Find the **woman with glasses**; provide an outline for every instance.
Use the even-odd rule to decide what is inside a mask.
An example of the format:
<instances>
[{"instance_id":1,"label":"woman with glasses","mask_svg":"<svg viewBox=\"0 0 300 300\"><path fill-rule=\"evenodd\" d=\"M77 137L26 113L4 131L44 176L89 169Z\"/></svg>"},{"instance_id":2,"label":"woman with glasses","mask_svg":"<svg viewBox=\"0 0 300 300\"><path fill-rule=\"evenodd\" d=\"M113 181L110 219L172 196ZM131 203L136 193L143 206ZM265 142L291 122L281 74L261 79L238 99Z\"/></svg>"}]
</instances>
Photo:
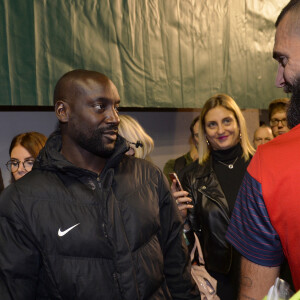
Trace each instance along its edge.
<instances>
[{"instance_id":1,"label":"woman with glasses","mask_svg":"<svg viewBox=\"0 0 300 300\"><path fill-rule=\"evenodd\" d=\"M18 135L14 137L9 148L10 160L6 163L7 169L11 172L12 176L12 182L19 179L32 170L33 164L40 151L44 146L47 140L46 136L38 132L29 132L23 133Z\"/></svg>"},{"instance_id":2,"label":"woman with glasses","mask_svg":"<svg viewBox=\"0 0 300 300\"><path fill-rule=\"evenodd\" d=\"M274 137L276 137L289 131L288 125L287 122L287 110L289 103L289 99L287 98L279 98L281 99L276 99L272 101L269 105L269 118L270 124Z\"/></svg>"}]
</instances>

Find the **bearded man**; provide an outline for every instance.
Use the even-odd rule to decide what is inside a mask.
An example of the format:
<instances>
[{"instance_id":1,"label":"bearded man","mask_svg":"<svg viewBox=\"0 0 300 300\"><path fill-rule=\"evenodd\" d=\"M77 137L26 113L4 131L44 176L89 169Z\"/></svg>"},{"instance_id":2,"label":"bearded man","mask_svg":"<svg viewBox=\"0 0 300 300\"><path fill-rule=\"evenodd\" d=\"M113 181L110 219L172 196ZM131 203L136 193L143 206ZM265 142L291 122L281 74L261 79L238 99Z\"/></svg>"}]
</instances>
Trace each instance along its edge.
<instances>
[{"instance_id":1,"label":"bearded man","mask_svg":"<svg viewBox=\"0 0 300 300\"><path fill-rule=\"evenodd\" d=\"M159 169L146 161L125 155L129 148L129 143L118 135L119 118L118 113L120 99L116 86L104 75L95 71L75 70L65 74L57 83L54 93L54 102L56 115L60 123L60 130L51 135L36 161L31 172L10 186L0 196L0 299L65 299L105 299L109 300L134 299L200 299L199 293L192 279L182 230L183 226L175 201L172 197L166 180Z\"/></svg>"},{"instance_id":2,"label":"bearded man","mask_svg":"<svg viewBox=\"0 0 300 300\"><path fill-rule=\"evenodd\" d=\"M300 0L291 0L280 14L276 22L276 32L273 56L278 62L278 70L276 80L276 85L292 95L287 114L288 124L292 129L288 132L259 147L249 166L239 193L236 204L227 233L227 238L238 251L242 254L240 284L240 299L262 299L274 283L279 273L279 269L285 255L288 261L296 290L300 289L300 224L299 220L300 210L299 200L300 192L300 186L299 182L300 172L300 92Z\"/></svg>"}]
</instances>

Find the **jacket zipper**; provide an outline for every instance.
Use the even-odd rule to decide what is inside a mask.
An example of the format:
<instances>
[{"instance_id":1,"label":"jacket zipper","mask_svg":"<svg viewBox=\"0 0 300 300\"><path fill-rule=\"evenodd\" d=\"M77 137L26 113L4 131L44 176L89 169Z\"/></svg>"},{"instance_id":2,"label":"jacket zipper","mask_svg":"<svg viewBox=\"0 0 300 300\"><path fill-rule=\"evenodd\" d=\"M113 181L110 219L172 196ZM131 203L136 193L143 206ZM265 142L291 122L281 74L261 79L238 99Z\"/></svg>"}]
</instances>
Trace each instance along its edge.
<instances>
[{"instance_id":1,"label":"jacket zipper","mask_svg":"<svg viewBox=\"0 0 300 300\"><path fill-rule=\"evenodd\" d=\"M115 286L117 287L120 292L121 295L123 295L123 290L121 288L119 281L119 274L116 272L115 272L112 274ZM108 236L105 223L104 222L102 223L102 227L104 234L105 238L108 239ZM98 184L99 189L101 189L102 186L101 181L100 175L99 177L98 175L96 179Z\"/></svg>"},{"instance_id":2,"label":"jacket zipper","mask_svg":"<svg viewBox=\"0 0 300 300\"><path fill-rule=\"evenodd\" d=\"M121 298L123 298L123 291L120 286L119 281L119 274L116 272L115 272L112 274L114 282L116 287L120 292Z\"/></svg>"},{"instance_id":3,"label":"jacket zipper","mask_svg":"<svg viewBox=\"0 0 300 300\"><path fill-rule=\"evenodd\" d=\"M211 197L201 190L201 188L197 190L199 191L199 192L204 195L219 206L222 210L224 213L225 211L225 216L229 224L230 220L230 219L226 212L227 208L221 203L220 203L216 200ZM229 271L232 265L232 247L231 244L229 249L230 251L230 262L228 270Z\"/></svg>"},{"instance_id":4,"label":"jacket zipper","mask_svg":"<svg viewBox=\"0 0 300 300\"><path fill-rule=\"evenodd\" d=\"M96 176L98 177L96 179L99 187L101 190L101 181L100 176Z\"/></svg>"}]
</instances>

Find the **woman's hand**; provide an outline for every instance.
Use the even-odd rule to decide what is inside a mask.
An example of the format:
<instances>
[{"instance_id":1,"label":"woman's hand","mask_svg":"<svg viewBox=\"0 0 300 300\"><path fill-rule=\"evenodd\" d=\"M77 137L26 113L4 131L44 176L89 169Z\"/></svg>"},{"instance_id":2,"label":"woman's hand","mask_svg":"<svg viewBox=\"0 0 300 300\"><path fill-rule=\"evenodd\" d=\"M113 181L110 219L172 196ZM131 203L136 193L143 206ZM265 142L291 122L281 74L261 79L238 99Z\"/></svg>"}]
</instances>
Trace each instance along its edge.
<instances>
[{"instance_id":1,"label":"woman's hand","mask_svg":"<svg viewBox=\"0 0 300 300\"><path fill-rule=\"evenodd\" d=\"M187 209L189 208L193 208L193 205L191 204L192 200L190 197L186 197L188 196L188 192L184 191L178 191L176 187L176 182L174 179L171 186L171 191L174 198L175 198L178 208L183 219L185 222L185 220L187 216Z\"/></svg>"}]
</instances>

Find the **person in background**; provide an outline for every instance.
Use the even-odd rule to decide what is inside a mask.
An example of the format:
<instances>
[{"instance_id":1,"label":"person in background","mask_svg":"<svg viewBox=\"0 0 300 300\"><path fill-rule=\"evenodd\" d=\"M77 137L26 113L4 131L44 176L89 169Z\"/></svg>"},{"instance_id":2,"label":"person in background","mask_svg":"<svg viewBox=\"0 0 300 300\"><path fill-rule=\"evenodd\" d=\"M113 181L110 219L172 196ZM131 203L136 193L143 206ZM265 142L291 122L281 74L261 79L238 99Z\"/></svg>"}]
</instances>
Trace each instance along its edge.
<instances>
[{"instance_id":1,"label":"person in background","mask_svg":"<svg viewBox=\"0 0 300 300\"><path fill-rule=\"evenodd\" d=\"M237 299L237 284L239 257L232 247L225 239L225 235L237 194L247 167L254 152L248 137L245 120L239 107L231 97L225 94L217 94L206 101L200 115L199 123L199 159L187 167L182 180L183 191L175 191L173 181L172 190L185 224L185 233L190 243L193 243L191 231L195 232L198 236L202 247L206 270L218 281L217 288L217 295L223 300L232 300Z\"/></svg>"},{"instance_id":2,"label":"person in background","mask_svg":"<svg viewBox=\"0 0 300 300\"><path fill-rule=\"evenodd\" d=\"M264 124L263 124L255 130L253 140L253 144L255 149L257 149L258 146L264 144L268 142L274 138L272 131L272 129L268 126Z\"/></svg>"},{"instance_id":3,"label":"person in background","mask_svg":"<svg viewBox=\"0 0 300 300\"><path fill-rule=\"evenodd\" d=\"M117 88L107 76L96 71L84 70L73 70L63 75L57 82L54 92L54 102L55 112L60 124L60 130L56 131L50 136L35 162L31 172L5 189L0 196L0 287L1 299L26 300L31 299L125 300L168 299L181 299L200 300L199 292L195 283L192 279L190 265L182 232L183 225L168 184L161 170L148 161L125 155L129 147L127 141L118 134L120 97Z\"/></svg>"},{"instance_id":4,"label":"person in background","mask_svg":"<svg viewBox=\"0 0 300 300\"><path fill-rule=\"evenodd\" d=\"M181 172L185 167L189 165L197 159L198 159L198 149L197 151L198 143L198 138L199 120L199 116L195 117L190 125L190 133L191 133L189 138L190 150L185 154L175 159L170 159L172 160L167 161L163 169L163 171L166 176L171 184L171 181L169 177L169 174L174 172L179 175L178 176L180 179L182 175Z\"/></svg>"},{"instance_id":5,"label":"person in background","mask_svg":"<svg viewBox=\"0 0 300 300\"><path fill-rule=\"evenodd\" d=\"M126 153L126 155L131 155L136 157L145 159L151 161L150 155L154 148L154 142L152 138L148 135L138 121L128 115L119 115L120 120L119 129L119 134L126 139L129 143L130 149Z\"/></svg>"},{"instance_id":6,"label":"person in background","mask_svg":"<svg viewBox=\"0 0 300 300\"><path fill-rule=\"evenodd\" d=\"M37 132L25 132L27 133L22 133L15 136L12 140L9 149L10 160L6 164L7 169L11 172L12 176L12 182L19 179L32 170L33 164L40 151L44 146L46 142L47 137L41 133Z\"/></svg>"},{"instance_id":7,"label":"person in background","mask_svg":"<svg viewBox=\"0 0 300 300\"><path fill-rule=\"evenodd\" d=\"M241 266L240 299L261 299L265 296L279 274L280 267L285 257L287 258L296 291L300 290L300 224L299 220L300 210L299 200L300 190L299 178L300 174L300 158L299 154L300 144L300 15L300 0L291 0L282 10L275 23L276 31L273 52L273 57L278 63L276 82L277 88L283 88L285 93L291 93L291 99L287 111L287 124L290 131L258 148L248 168L238 196L226 237L229 242L242 254Z\"/></svg>"},{"instance_id":8,"label":"person in background","mask_svg":"<svg viewBox=\"0 0 300 300\"><path fill-rule=\"evenodd\" d=\"M4 184L2 175L2 171L0 168L0 194L4 189Z\"/></svg>"},{"instance_id":9,"label":"person in background","mask_svg":"<svg viewBox=\"0 0 300 300\"><path fill-rule=\"evenodd\" d=\"M289 131L288 125L287 122L287 118L286 114L289 102L289 98L279 98L281 99L276 99L272 101L269 105L269 110L268 108L269 114L269 120L270 124L274 137L276 137L285 133Z\"/></svg>"}]
</instances>

